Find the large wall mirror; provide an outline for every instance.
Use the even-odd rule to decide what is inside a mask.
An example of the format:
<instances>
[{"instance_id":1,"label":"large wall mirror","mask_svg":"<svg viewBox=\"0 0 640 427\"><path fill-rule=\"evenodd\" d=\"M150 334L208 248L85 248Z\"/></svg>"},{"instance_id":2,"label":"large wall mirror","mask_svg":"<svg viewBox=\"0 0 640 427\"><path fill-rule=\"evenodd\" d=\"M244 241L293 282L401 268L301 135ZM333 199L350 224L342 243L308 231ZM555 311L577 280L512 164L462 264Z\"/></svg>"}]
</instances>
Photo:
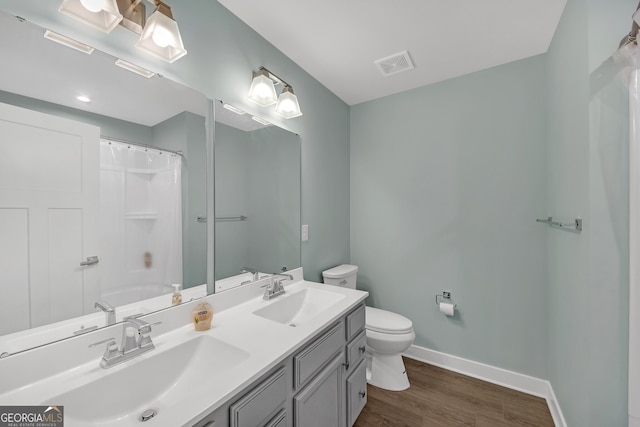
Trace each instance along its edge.
<instances>
[{"instance_id":1,"label":"large wall mirror","mask_svg":"<svg viewBox=\"0 0 640 427\"><path fill-rule=\"evenodd\" d=\"M209 102L204 95L157 75L146 78L115 65L117 58L95 50L89 55L44 39L44 29L0 11L0 56L3 62L0 73L0 241L0 353L11 353L99 328L126 316L143 314L171 305L172 284L183 285L183 301L206 294L207 268L207 142L205 122ZM279 175L278 164L269 163L263 173ZM97 304L115 307L115 317L101 311Z\"/></svg>"},{"instance_id":2,"label":"large wall mirror","mask_svg":"<svg viewBox=\"0 0 640 427\"><path fill-rule=\"evenodd\" d=\"M277 273L300 267L301 263L300 233L301 161L300 136L230 106L218 100L215 104L215 264L216 293L273 273Z\"/></svg>"}]
</instances>

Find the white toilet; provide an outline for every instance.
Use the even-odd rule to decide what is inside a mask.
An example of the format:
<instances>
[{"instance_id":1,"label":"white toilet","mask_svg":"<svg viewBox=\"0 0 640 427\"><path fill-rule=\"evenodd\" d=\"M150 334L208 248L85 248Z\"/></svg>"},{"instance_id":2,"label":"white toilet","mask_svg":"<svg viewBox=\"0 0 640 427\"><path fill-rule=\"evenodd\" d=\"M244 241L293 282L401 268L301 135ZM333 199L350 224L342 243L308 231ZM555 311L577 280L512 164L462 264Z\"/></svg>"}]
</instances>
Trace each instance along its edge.
<instances>
[{"instance_id":1,"label":"white toilet","mask_svg":"<svg viewBox=\"0 0 640 427\"><path fill-rule=\"evenodd\" d=\"M401 354L409 348L413 342L415 335L411 321L405 317L395 313L371 307L366 307L365 320L366 325L367 367L367 382L377 387L395 391L406 390L410 386ZM343 264L323 272L324 283L327 284L355 289L358 266Z\"/></svg>"}]
</instances>

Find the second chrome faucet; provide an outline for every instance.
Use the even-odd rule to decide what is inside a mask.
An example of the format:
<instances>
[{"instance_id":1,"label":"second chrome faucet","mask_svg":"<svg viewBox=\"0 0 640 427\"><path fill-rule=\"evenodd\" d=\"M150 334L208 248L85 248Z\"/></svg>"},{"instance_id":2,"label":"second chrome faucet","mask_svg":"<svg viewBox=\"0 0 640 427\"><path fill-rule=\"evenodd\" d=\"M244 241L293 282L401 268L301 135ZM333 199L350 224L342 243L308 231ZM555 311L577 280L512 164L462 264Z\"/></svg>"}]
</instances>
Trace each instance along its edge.
<instances>
[{"instance_id":1,"label":"second chrome faucet","mask_svg":"<svg viewBox=\"0 0 640 427\"><path fill-rule=\"evenodd\" d=\"M293 276L289 274L283 273L275 273L270 276L270 283L262 286L266 288L262 299L269 300L286 292L281 282L286 279L293 280Z\"/></svg>"}]
</instances>

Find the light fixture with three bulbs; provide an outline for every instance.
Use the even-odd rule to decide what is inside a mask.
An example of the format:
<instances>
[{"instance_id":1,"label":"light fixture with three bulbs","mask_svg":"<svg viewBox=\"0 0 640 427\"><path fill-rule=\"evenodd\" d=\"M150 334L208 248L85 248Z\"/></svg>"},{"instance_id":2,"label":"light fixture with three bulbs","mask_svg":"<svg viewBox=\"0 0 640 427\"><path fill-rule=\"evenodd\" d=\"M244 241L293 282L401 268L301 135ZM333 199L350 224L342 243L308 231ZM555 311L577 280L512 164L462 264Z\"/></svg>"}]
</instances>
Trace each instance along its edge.
<instances>
[{"instance_id":1,"label":"light fixture with three bulbs","mask_svg":"<svg viewBox=\"0 0 640 427\"><path fill-rule=\"evenodd\" d=\"M135 46L153 56L167 62L172 63L188 53L184 47L177 22L173 19L170 6L159 0L146 0L154 5L156 9L146 20L145 7L141 0L64 0L59 8L60 12L103 32L109 33L119 24L141 35Z\"/></svg>"},{"instance_id":2,"label":"light fixture with three bulbs","mask_svg":"<svg viewBox=\"0 0 640 427\"><path fill-rule=\"evenodd\" d=\"M265 106L276 104L275 113L280 116L287 119L298 117L302 115L297 97L294 93L292 86L287 83L264 67L261 66L257 72L253 72L253 78L248 96L250 100L260 105ZM276 95L275 84L282 84L282 92L278 98Z\"/></svg>"}]
</instances>

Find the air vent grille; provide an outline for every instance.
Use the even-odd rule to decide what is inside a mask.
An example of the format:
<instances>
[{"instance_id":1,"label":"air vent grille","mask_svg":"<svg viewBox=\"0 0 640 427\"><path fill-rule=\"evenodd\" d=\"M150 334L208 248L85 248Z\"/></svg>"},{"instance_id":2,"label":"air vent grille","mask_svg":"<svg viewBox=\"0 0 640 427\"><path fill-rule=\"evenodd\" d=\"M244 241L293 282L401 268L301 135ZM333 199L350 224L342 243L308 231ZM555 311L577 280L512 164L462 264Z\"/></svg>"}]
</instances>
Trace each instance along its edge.
<instances>
[{"instance_id":1,"label":"air vent grille","mask_svg":"<svg viewBox=\"0 0 640 427\"><path fill-rule=\"evenodd\" d=\"M384 58L379 59L374 62L383 76L388 76L413 69L414 66L408 51L403 51Z\"/></svg>"}]
</instances>

